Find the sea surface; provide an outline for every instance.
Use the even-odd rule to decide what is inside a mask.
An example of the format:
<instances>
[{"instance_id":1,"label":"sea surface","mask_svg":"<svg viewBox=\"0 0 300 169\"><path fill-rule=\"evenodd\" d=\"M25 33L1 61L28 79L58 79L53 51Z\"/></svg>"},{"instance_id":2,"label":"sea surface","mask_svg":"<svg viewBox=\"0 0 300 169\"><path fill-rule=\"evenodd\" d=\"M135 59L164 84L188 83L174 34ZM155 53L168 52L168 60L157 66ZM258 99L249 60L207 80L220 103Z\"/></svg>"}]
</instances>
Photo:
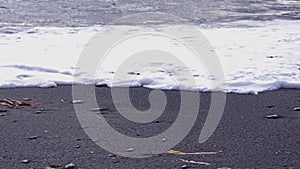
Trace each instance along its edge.
<instances>
[{"instance_id":1,"label":"sea surface","mask_svg":"<svg viewBox=\"0 0 300 169\"><path fill-rule=\"evenodd\" d=\"M202 91L219 91L239 93L256 93L284 88L300 88L300 1L284 0L221 0L217 1L203 0L176 1L172 0L165 1L103 0L89 0L85 1L73 0L59 0L55 1L47 0L0 0L0 88L23 87L54 87L60 84L92 84L114 86L142 86L157 89L180 89ZM98 68L94 75L88 74L79 68L77 63L82 61L82 52L89 44L90 39L105 29L105 36L119 28L127 28L121 30L130 30L121 33L130 35L135 31L143 27L137 24L145 18L136 18L128 23L124 22L120 25L106 25L121 17L144 12L157 12L171 14L184 19L189 26L198 29L207 39L221 64L221 68L224 75L224 81L217 86L212 86L211 82L218 81L213 74L207 74L204 67L195 63L181 47L171 40L166 40L164 49L178 50L176 58L183 61L185 65L177 65L171 61L163 59L163 56L145 56L148 59L138 59L127 69L122 69L120 78L115 78L119 67L120 61L124 60L124 54L116 47L114 52ZM151 27L154 31L168 29L173 26L166 23L159 23ZM151 44L151 40L157 40L150 35L146 38L134 39L140 44ZM185 77L185 73L190 73L196 83L190 83L189 79ZM181 39L194 39L189 34ZM179 24L178 27L187 27Z\"/></svg>"}]
</instances>

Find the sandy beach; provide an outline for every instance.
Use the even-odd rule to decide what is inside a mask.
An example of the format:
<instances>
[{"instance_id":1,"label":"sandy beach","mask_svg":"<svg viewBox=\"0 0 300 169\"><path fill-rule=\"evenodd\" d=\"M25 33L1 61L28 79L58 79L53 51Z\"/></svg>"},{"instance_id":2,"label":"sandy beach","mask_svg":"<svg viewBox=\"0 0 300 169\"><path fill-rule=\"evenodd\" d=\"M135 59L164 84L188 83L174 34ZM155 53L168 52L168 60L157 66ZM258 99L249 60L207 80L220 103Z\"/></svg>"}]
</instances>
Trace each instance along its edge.
<instances>
[{"instance_id":1,"label":"sandy beach","mask_svg":"<svg viewBox=\"0 0 300 169\"><path fill-rule=\"evenodd\" d=\"M296 169L300 168L300 26L300 0L254 0L244 1L212 0L164 1L150 0L146 1L126 0L91 0L87 1L69 0L38 0L16 1L1 1L0 11L0 169L145 169L188 169L192 168L219 169L269 168L274 169ZM116 131L131 138L149 138L169 130L175 123L183 126L177 133L172 130L166 139L160 139L157 147L170 144L180 135L188 134L180 143L165 152L145 158L129 158L127 152L114 154L97 144L101 142L118 143L117 148L136 142L120 142L108 139L109 135L90 138L87 131L93 127L82 125L75 104L88 105L83 111L97 114ZM117 109L113 97L124 98L124 88L113 96L108 86L130 86L129 96L134 109L122 101L118 102L124 109L146 111L150 106L149 95L153 89L163 89L167 102L166 107L160 117L148 123L138 123L128 120ZM220 123L209 139L203 143L199 143L199 137L209 113L212 95L209 91L220 91L227 92L225 108ZM97 102L101 110L91 107L87 99L72 97L72 84L95 85ZM181 110L181 92L173 89L184 89L187 96L199 94L199 99L184 99L187 109ZM183 120L177 123L177 117L182 117L180 112L186 112L187 121ZM140 147L135 148L123 149L128 152L138 152ZM111 134L101 127L93 129ZM142 144L146 149L154 146L149 144ZM198 112L197 119L190 117ZM163 102L162 98L156 99L157 103ZM200 108L193 109L200 102ZM192 127L189 133L184 129ZM91 93L81 93L87 97ZM145 155L153 154L154 150Z\"/></svg>"},{"instance_id":2,"label":"sandy beach","mask_svg":"<svg viewBox=\"0 0 300 169\"><path fill-rule=\"evenodd\" d=\"M17 100L29 98L34 102L40 103L37 106L17 109L8 109L0 106L8 111L0 114L0 134L1 138L0 147L0 168L44 168L48 166L63 168L68 164L74 163L76 168L88 168L92 169L103 168L220 168L224 167L235 168L299 168L300 146L300 113L292 108L300 106L300 90L284 89L262 93L258 95L227 94L225 111L220 124L211 138L203 144L198 144L198 138L209 108L211 93L199 93L201 104L197 121L188 136L172 150L184 152L218 152L214 154L192 155L161 154L148 158L137 159L115 156L96 145L84 132L75 114L72 99L72 86L60 86L56 88L22 88L0 89L1 99L10 98ZM160 118L151 123L135 125L131 122L121 117L116 110L110 95L110 88L104 87L96 87L97 99L101 100L101 106L109 109L102 113L112 126L122 133L134 137L148 137L166 130L176 118L179 108L180 95L178 91L165 91L168 101L167 108ZM150 89L140 88L131 88L131 101L138 110L145 110L149 107L148 96ZM269 119L264 116L277 113L280 117L276 119ZM204 163L195 164L191 163L191 161Z\"/></svg>"}]
</instances>

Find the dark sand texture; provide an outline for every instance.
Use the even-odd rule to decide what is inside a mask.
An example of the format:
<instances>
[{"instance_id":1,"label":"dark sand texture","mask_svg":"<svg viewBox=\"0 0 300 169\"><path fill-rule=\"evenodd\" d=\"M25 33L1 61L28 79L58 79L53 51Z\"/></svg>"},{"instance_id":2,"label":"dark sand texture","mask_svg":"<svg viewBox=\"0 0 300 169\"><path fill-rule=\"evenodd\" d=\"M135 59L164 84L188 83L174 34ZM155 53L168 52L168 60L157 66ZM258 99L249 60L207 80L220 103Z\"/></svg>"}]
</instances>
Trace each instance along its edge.
<instances>
[{"instance_id":1,"label":"dark sand texture","mask_svg":"<svg viewBox=\"0 0 300 169\"><path fill-rule=\"evenodd\" d=\"M212 137L203 144L198 144L198 138L209 108L210 98L210 93L200 93L201 105L198 118L194 127L185 139L172 149L185 152L222 151L215 155L180 155L164 154L142 159L134 159L122 157L114 157L99 147L86 135L77 119L72 102L71 86L60 86L48 89L34 88L0 89L0 99L9 98L20 100L24 98L29 98L41 104L35 108L9 109L0 119L0 169L44 168L50 164L62 164L75 163L76 168L90 169L105 168L181 168L184 164L191 168L216 168L220 167L241 168L300 168L300 112L292 109L300 106L300 90L289 90L285 89L253 95L227 94L227 98L225 110L222 120ZM103 107L107 107L108 111L104 115L113 127L119 131L130 136L140 137L152 136L167 129L175 119L179 109L180 95L178 91L166 91L168 102L166 110L160 118L153 123L136 125L120 116L113 105L110 94L110 89L105 87L98 87L96 93ZM140 110L145 110L149 107L148 98L149 89L141 88L131 88L131 98L135 107ZM179 159L199 161L210 163L210 166L186 163ZM264 118L269 114L278 114L283 118L273 119ZM23 159L28 159L29 163L22 163ZM38 138L28 139L36 135ZM36 113L43 107L43 111Z\"/></svg>"}]
</instances>

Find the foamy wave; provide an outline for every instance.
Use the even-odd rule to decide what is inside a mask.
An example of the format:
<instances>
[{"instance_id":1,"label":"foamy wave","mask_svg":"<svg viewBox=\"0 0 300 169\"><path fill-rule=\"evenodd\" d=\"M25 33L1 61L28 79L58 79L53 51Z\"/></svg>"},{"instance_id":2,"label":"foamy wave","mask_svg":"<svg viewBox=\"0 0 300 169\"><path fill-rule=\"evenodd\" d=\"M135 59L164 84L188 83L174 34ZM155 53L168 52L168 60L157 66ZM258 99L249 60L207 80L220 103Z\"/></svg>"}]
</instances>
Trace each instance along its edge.
<instances>
[{"instance_id":1,"label":"foamy wave","mask_svg":"<svg viewBox=\"0 0 300 169\"><path fill-rule=\"evenodd\" d=\"M160 61L155 61L142 64L143 70L136 69L126 70L122 75L120 79L113 79L117 70L115 67L105 63L95 75L90 75L80 71L76 66L77 60L89 39L101 30L101 26L76 28L53 28L41 27L28 30L21 32L5 33L5 32L0 33L0 87L4 88L11 87L54 87L60 84L92 84L114 86L141 86L158 89L164 89L171 90L178 89L202 91L219 91L239 93L256 93L283 88L300 88L300 21L293 21L275 20L264 22L244 21L211 26L203 25L199 26L200 31L205 35L212 45L219 58L222 65L225 77L225 83L215 88L211 87L210 82L215 80L212 74L209 76L201 71L196 65L192 63L184 67ZM184 76L187 70L194 78L196 84L190 84ZM114 62L120 61L123 56L115 56ZM73 81L73 77L79 77L77 81ZM183 54L181 59L186 58ZM136 63L138 66L142 63Z\"/></svg>"}]
</instances>

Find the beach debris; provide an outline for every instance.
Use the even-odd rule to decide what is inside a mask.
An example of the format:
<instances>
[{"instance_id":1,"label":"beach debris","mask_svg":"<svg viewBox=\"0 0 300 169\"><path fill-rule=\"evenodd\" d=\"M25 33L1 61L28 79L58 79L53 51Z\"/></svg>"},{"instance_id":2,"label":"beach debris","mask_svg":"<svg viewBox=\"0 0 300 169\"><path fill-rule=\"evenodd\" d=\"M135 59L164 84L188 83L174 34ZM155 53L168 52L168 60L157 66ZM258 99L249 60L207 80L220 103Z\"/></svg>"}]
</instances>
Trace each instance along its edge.
<instances>
[{"instance_id":1,"label":"beach debris","mask_svg":"<svg viewBox=\"0 0 300 169\"><path fill-rule=\"evenodd\" d=\"M276 105L268 105L267 108L271 108L276 107Z\"/></svg>"},{"instance_id":2,"label":"beach debris","mask_svg":"<svg viewBox=\"0 0 300 169\"><path fill-rule=\"evenodd\" d=\"M7 110L1 109L0 108L0 112L7 112Z\"/></svg>"},{"instance_id":3,"label":"beach debris","mask_svg":"<svg viewBox=\"0 0 300 169\"><path fill-rule=\"evenodd\" d=\"M7 114L5 113L0 113L0 116L5 116Z\"/></svg>"},{"instance_id":4,"label":"beach debris","mask_svg":"<svg viewBox=\"0 0 300 169\"><path fill-rule=\"evenodd\" d=\"M38 104L39 103L34 102L24 101L19 101L7 98L5 99L0 100L0 103L1 105L11 109L22 108L28 107L30 106L34 106Z\"/></svg>"},{"instance_id":5,"label":"beach debris","mask_svg":"<svg viewBox=\"0 0 300 169\"><path fill-rule=\"evenodd\" d=\"M187 153L179 151L174 150L170 150L166 152L167 154L182 155L212 155L220 153L218 152L201 152Z\"/></svg>"},{"instance_id":6,"label":"beach debris","mask_svg":"<svg viewBox=\"0 0 300 169\"><path fill-rule=\"evenodd\" d=\"M39 136L36 135L28 137L29 140L33 140L39 138L37 137Z\"/></svg>"},{"instance_id":7,"label":"beach debris","mask_svg":"<svg viewBox=\"0 0 300 169\"><path fill-rule=\"evenodd\" d=\"M28 159L25 159L20 162L26 164L30 162Z\"/></svg>"},{"instance_id":8,"label":"beach debris","mask_svg":"<svg viewBox=\"0 0 300 169\"><path fill-rule=\"evenodd\" d=\"M192 160L191 160L179 159L184 162L193 164L206 165L206 166L210 165L210 163L204 162L200 162Z\"/></svg>"},{"instance_id":9,"label":"beach debris","mask_svg":"<svg viewBox=\"0 0 300 169\"><path fill-rule=\"evenodd\" d=\"M67 169L71 169L75 168L75 164L74 163L70 163L68 164L63 168Z\"/></svg>"},{"instance_id":10,"label":"beach debris","mask_svg":"<svg viewBox=\"0 0 300 169\"><path fill-rule=\"evenodd\" d=\"M292 111L300 111L300 107L296 107L292 109L294 110Z\"/></svg>"},{"instance_id":11,"label":"beach debris","mask_svg":"<svg viewBox=\"0 0 300 169\"><path fill-rule=\"evenodd\" d=\"M265 118L270 119L277 119L281 117L282 116L280 116L276 114L272 114L270 115L266 115Z\"/></svg>"},{"instance_id":12,"label":"beach debris","mask_svg":"<svg viewBox=\"0 0 300 169\"><path fill-rule=\"evenodd\" d=\"M80 104L84 102L81 100L73 100L72 103L75 104Z\"/></svg>"},{"instance_id":13,"label":"beach debris","mask_svg":"<svg viewBox=\"0 0 300 169\"><path fill-rule=\"evenodd\" d=\"M219 169L232 169L228 167L219 167L221 168L216 168Z\"/></svg>"}]
</instances>

